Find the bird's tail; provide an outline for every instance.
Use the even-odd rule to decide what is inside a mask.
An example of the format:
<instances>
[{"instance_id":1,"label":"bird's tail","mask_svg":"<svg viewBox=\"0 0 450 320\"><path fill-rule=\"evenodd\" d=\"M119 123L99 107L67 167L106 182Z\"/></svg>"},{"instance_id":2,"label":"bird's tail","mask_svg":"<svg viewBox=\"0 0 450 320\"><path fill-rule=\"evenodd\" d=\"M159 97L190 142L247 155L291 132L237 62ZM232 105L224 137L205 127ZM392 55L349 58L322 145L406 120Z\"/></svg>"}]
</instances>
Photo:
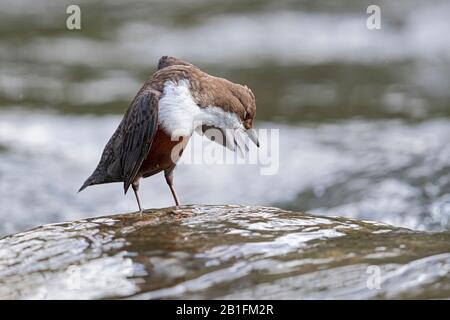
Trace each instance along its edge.
<instances>
[{"instance_id":1,"label":"bird's tail","mask_svg":"<svg viewBox=\"0 0 450 320\"><path fill-rule=\"evenodd\" d=\"M94 183L93 178L92 180L92 176L88 178L81 187L78 191L79 192L83 191L83 190L89 186L93 185Z\"/></svg>"},{"instance_id":2,"label":"bird's tail","mask_svg":"<svg viewBox=\"0 0 450 320\"><path fill-rule=\"evenodd\" d=\"M83 185L82 185L78 191L79 192L83 191L83 190L89 186L95 185L122 181L122 179L115 179L108 175L102 170L98 168L92 173L92 175L87 178Z\"/></svg>"}]
</instances>

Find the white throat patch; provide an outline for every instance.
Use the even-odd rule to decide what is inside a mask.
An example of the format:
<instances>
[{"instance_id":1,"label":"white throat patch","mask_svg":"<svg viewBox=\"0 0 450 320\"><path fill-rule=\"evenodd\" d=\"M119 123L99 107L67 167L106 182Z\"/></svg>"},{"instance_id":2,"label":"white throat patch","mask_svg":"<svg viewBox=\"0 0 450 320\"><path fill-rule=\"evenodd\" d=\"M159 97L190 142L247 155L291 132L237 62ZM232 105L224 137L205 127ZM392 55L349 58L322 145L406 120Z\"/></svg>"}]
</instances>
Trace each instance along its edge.
<instances>
[{"instance_id":1,"label":"white throat patch","mask_svg":"<svg viewBox=\"0 0 450 320\"><path fill-rule=\"evenodd\" d=\"M216 106L210 106L202 108L196 104L191 95L189 81L184 79L176 83L170 80L165 83L162 97L159 101L159 123L165 132L171 136L190 136L193 132L195 128L201 125L207 125L225 129L237 129L242 127L242 123L235 113L227 112L221 108Z\"/></svg>"}]
</instances>

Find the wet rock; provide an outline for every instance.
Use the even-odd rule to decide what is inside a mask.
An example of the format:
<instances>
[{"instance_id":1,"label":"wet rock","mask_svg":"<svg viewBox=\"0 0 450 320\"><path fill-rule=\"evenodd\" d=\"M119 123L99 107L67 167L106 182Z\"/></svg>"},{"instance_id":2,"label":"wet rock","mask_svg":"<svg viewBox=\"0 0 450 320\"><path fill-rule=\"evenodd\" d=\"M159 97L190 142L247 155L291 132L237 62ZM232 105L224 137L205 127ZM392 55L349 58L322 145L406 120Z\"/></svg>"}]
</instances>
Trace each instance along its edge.
<instances>
[{"instance_id":1,"label":"wet rock","mask_svg":"<svg viewBox=\"0 0 450 320\"><path fill-rule=\"evenodd\" d=\"M341 218L322 217L264 207L234 206L185 206L179 209L149 210L141 216L134 214L115 215L72 222L47 225L0 239L0 298L16 299L55 298L79 298L88 299L111 298L165 299L178 298L286 299L343 298L363 299L406 298L450 298L450 232L432 233L418 232L373 222Z\"/></svg>"}]
</instances>

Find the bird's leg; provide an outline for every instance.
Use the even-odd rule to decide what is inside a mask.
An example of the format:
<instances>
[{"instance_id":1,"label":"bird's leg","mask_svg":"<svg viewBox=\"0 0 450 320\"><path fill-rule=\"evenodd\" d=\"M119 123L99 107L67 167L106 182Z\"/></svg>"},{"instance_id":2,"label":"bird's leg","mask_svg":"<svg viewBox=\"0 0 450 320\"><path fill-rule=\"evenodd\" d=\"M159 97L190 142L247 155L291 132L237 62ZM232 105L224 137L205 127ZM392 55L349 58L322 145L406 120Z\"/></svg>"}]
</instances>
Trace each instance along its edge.
<instances>
[{"instance_id":1,"label":"bird's leg","mask_svg":"<svg viewBox=\"0 0 450 320\"><path fill-rule=\"evenodd\" d=\"M175 202L177 208L178 207L180 206L175 190L173 186L173 173L174 167L164 171L166 181L169 187Z\"/></svg>"},{"instance_id":2,"label":"bird's leg","mask_svg":"<svg viewBox=\"0 0 450 320\"><path fill-rule=\"evenodd\" d=\"M133 181L132 186L133 190L136 198L139 209L139 213L142 214L143 211L142 208L139 193L139 182L138 180L134 182Z\"/></svg>"}]
</instances>

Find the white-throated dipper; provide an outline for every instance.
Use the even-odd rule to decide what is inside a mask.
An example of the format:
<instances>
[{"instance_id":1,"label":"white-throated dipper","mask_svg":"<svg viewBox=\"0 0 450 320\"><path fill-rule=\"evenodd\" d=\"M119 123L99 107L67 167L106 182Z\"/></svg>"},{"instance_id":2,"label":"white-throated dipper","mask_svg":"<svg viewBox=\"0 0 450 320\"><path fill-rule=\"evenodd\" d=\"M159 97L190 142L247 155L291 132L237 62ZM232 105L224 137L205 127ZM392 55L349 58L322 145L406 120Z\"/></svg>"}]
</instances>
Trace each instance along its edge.
<instances>
[{"instance_id":1,"label":"white-throated dipper","mask_svg":"<svg viewBox=\"0 0 450 320\"><path fill-rule=\"evenodd\" d=\"M120 124L104 148L100 161L96 169L78 191L92 185L116 182L123 182L125 194L131 185L134 191L140 212L143 212L138 191L140 179L148 177L164 171L166 181L174 198L176 206L180 205L173 185L173 172L177 161L192 134L197 127L203 131L212 128L224 133L223 138L220 143L234 150L241 148L235 138L227 139L226 130L231 130L245 132L254 143L260 146L252 125L256 110L255 96L248 87L233 83L225 79L209 75L193 65L173 57L165 56L158 61L158 69L139 91L126 112Z\"/></svg>"}]
</instances>

